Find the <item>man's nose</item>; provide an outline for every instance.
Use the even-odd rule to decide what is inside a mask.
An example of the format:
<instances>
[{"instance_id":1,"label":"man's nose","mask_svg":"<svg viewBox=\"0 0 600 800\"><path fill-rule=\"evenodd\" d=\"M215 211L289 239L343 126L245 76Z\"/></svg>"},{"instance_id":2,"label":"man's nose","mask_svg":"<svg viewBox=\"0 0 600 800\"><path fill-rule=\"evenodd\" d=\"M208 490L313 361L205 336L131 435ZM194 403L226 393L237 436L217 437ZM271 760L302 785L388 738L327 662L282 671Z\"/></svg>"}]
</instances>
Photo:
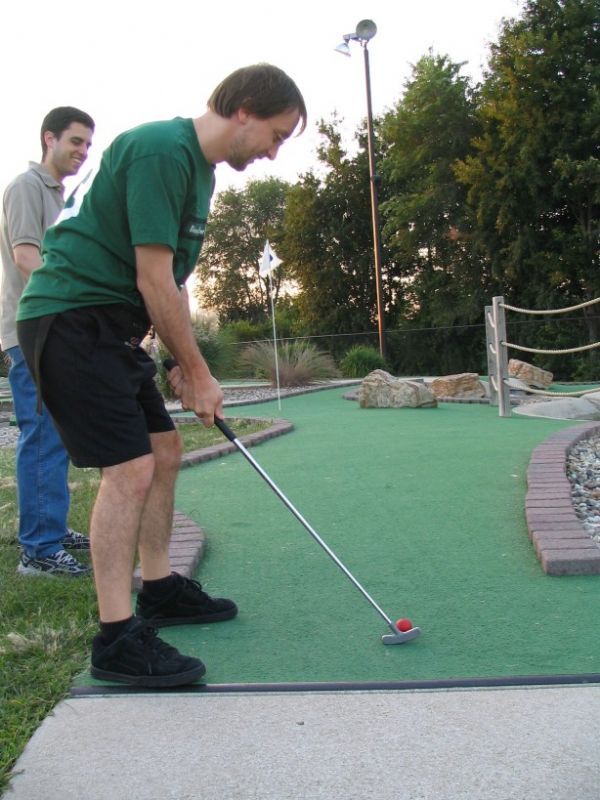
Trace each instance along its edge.
<instances>
[{"instance_id":1,"label":"man's nose","mask_svg":"<svg viewBox=\"0 0 600 800\"><path fill-rule=\"evenodd\" d=\"M276 142L267 152L267 156L270 160L274 160L276 157L278 153L278 151L281 145L281 142Z\"/></svg>"}]
</instances>

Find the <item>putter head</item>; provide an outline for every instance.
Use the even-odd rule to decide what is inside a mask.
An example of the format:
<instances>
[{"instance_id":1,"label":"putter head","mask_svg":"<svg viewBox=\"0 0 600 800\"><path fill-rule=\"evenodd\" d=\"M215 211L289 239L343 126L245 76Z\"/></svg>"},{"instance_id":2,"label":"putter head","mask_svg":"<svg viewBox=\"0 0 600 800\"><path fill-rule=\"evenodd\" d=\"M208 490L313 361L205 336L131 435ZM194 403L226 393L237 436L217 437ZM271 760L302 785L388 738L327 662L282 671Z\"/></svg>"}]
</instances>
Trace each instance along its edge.
<instances>
[{"instance_id":1,"label":"putter head","mask_svg":"<svg viewBox=\"0 0 600 800\"><path fill-rule=\"evenodd\" d=\"M407 631L403 632L397 630L393 633L382 635L382 642L387 645L403 644L418 637L421 633L421 629L418 627L414 627Z\"/></svg>"}]
</instances>

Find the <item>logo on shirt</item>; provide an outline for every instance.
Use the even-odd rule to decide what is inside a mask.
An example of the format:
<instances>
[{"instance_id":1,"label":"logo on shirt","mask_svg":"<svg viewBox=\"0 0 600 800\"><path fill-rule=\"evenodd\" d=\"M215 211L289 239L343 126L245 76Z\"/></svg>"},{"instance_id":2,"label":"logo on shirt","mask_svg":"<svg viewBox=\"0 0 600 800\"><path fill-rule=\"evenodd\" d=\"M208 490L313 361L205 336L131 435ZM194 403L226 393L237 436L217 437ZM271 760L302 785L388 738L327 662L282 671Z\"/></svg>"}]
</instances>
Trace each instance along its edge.
<instances>
[{"instance_id":1,"label":"logo on shirt","mask_svg":"<svg viewBox=\"0 0 600 800\"><path fill-rule=\"evenodd\" d=\"M206 220L198 217L188 217L184 222L182 228L182 235L187 238L201 240L204 238L206 227Z\"/></svg>"}]
</instances>

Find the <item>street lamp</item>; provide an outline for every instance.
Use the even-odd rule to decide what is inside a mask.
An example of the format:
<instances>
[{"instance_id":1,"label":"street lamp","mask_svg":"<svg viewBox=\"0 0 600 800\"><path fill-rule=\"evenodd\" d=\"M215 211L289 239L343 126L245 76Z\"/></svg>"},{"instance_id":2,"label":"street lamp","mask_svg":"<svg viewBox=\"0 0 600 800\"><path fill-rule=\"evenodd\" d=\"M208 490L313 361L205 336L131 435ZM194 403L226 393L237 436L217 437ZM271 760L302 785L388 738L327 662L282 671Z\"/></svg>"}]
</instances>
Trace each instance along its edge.
<instances>
[{"instance_id":1,"label":"street lamp","mask_svg":"<svg viewBox=\"0 0 600 800\"><path fill-rule=\"evenodd\" d=\"M386 357L381 259L381 244L379 222L377 179L375 172L373 125L368 44L376 34L377 27L373 21L367 19L359 22L354 33L343 35L343 42L334 49L347 57L351 55L349 41L356 41L363 47L366 85L368 148L370 188L376 284L377 313L379 338L379 350L382 357Z\"/></svg>"}]
</instances>

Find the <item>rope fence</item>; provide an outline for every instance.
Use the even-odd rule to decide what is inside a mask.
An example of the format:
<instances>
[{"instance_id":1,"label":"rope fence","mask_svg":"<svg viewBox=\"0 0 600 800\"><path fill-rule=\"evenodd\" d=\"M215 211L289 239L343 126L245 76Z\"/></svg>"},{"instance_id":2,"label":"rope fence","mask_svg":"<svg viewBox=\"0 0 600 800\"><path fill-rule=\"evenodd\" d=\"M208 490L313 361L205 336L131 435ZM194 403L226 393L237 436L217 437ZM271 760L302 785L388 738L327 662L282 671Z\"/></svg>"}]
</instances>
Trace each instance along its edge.
<instances>
[{"instance_id":1,"label":"rope fence","mask_svg":"<svg viewBox=\"0 0 600 800\"><path fill-rule=\"evenodd\" d=\"M506 311L524 314L543 315L569 313L599 303L599 298L561 309L551 309L539 310L525 309L505 304L503 296L493 297L492 306L485 306L486 340L486 347L490 385L490 404L498 406L500 416L508 418L511 414L510 395L511 381L508 368L508 348L524 352L546 355L559 355L584 352L600 347L600 341L579 347L552 350L527 347L506 341ZM567 392L554 392L528 387L526 391L531 394L552 397L579 397L599 391L600 387L586 390Z\"/></svg>"}]
</instances>

